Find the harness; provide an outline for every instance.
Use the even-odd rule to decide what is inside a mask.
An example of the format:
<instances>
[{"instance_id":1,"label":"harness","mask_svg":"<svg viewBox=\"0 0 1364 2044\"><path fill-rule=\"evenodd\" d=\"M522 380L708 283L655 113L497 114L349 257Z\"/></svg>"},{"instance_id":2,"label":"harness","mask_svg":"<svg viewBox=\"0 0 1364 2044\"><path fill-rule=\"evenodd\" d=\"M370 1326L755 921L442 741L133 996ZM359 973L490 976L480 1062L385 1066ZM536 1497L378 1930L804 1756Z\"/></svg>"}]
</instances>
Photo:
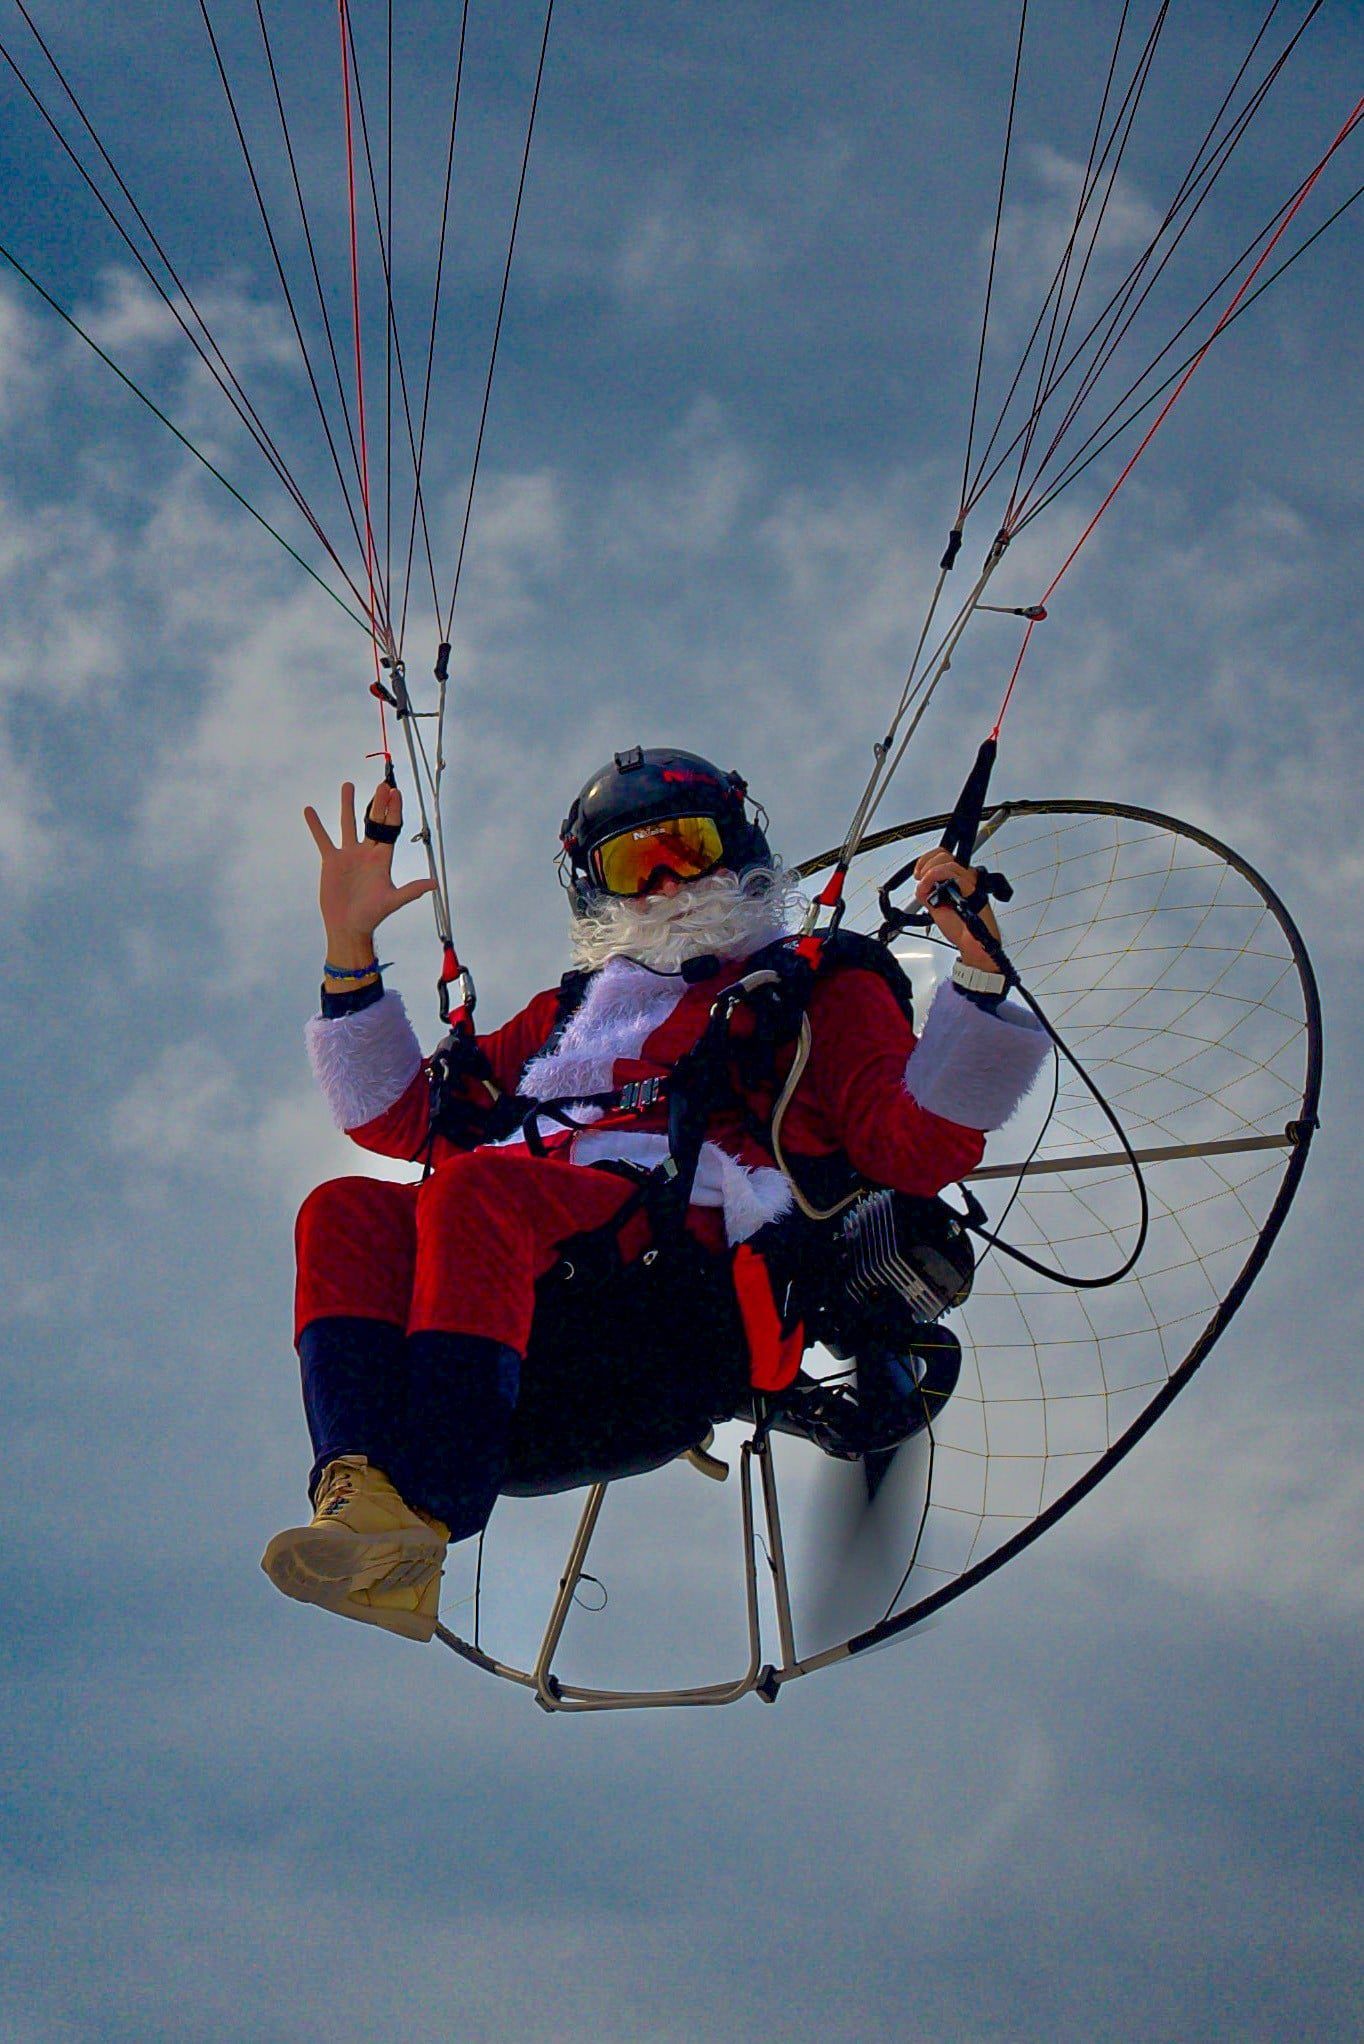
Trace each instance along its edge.
<instances>
[{"instance_id":1,"label":"harness","mask_svg":"<svg viewBox=\"0 0 1364 2044\"><path fill-rule=\"evenodd\" d=\"M736 1109L748 1134L769 1154L791 1184L797 1206L813 1220L831 1219L867 1188L845 1157L788 1159L781 1144L781 1124L808 1062L810 1039L808 1012L818 976L853 968L874 971L889 988L911 1027L914 1019L912 987L907 975L882 943L873 938L841 930L826 939L818 965L799 952L796 938L780 938L749 958L744 974L720 992L702 1036L666 1075L631 1081L618 1089L554 1100L514 1100L499 1109L506 1133L519 1127L533 1152L544 1150L537 1124L541 1116L569 1128L579 1127L567 1111L576 1104L614 1113L643 1113L665 1101L668 1108L668 1159L650 1171L627 1165L624 1170L638 1176L657 1233L665 1239L683 1226L708 1125L718 1111ZM540 1057L558 1047L596 975L575 971L561 979L555 1021ZM794 1045L790 1070L779 1075L779 1053ZM765 1112L751 1103L769 1097Z\"/></svg>"},{"instance_id":2,"label":"harness","mask_svg":"<svg viewBox=\"0 0 1364 2044\"><path fill-rule=\"evenodd\" d=\"M808 1063L811 1041L809 1010L818 978L843 969L871 970L886 984L912 1027L914 1017L911 981L881 941L842 928L826 937L815 963L787 936L751 956L742 975L719 993L701 1036L669 1072L593 1095L544 1101L503 1094L485 1106L469 1099L464 1080L492 1080L486 1058L466 1036L449 1038L432 1061L432 1131L468 1145L521 1131L533 1155L546 1153L539 1121L577 1129L570 1107L594 1107L615 1115L641 1113L666 1103L668 1155L653 1168L615 1159L593 1164L633 1181L635 1192L607 1225L572 1238L546 1284L594 1289L622 1272L620 1231L643 1209L653 1238L649 1264L660 1282L693 1263L686 1217L708 1127L719 1112L736 1111L747 1133L770 1155L791 1186L797 1212L767 1226L733 1251L732 1274L756 1390L777 1391L793 1382L808 1338L834 1338L836 1284L831 1275L840 1232L830 1225L873 1190L845 1156L794 1158L783 1149L781 1125ZM558 1047L595 976L578 970L561 979L554 1025L538 1057ZM788 1048L793 1054L784 1072L779 1061Z\"/></svg>"}]
</instances>

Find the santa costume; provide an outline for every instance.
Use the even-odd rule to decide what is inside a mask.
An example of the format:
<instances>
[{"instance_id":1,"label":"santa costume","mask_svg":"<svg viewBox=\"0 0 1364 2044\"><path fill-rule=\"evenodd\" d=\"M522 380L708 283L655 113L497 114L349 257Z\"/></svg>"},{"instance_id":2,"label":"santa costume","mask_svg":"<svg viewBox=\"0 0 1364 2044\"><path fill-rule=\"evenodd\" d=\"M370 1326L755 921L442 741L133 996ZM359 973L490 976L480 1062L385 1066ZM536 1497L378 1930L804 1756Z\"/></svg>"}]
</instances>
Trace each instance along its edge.
<instances>
[{"instance_id":1,"label":"santa costume","mask_svg":"<svg viewBox=\"0 0 1364 2044\"><path fill-rule=\"evenodd\" d=\"M744 783L688 753L633 750L590 780L563 826L567 879L588 972L571 975L472 1046L461 1087L468 1113L432 1133L431 1073L398 996L375 978L359 992L327 993L306 1034L313 1067L335 1122L363 1149L425 1166L420 1184L347 1177L318 1186L297 1222L296 1341L313 1452L313 1525L276 1536L262 1565L284 1592L422 1640L433 1632L444 1544L482 1530L505 1475L510 1431L547 1284L578 1240L610 1238L625 1269L650 1256L657 1230L639 1185L670 1158L669 1084L703 1039L717 1003L781 937L791 894L746 803ZM986 1133L1014 1112L1046 1059L1048 1040L1023 1007L942 983L918 1036L886 976L855 963L815 975L808 997L808 1053L781 1120L780 1166L770 1141L771 1089L739 1084L707 1114L683 1220L697 1270L724 1290L730 1255L791 1209L802 1168L839 1167L857 1181L930 1197L979 1165ZM716 1337L705 1324L679 1349L678 1373ZM779 1089L794 1054L788 1045L776 1057L772 1081ZM496 1094L503 1112L479 1119Z\"/></svg>"}]
</instances>

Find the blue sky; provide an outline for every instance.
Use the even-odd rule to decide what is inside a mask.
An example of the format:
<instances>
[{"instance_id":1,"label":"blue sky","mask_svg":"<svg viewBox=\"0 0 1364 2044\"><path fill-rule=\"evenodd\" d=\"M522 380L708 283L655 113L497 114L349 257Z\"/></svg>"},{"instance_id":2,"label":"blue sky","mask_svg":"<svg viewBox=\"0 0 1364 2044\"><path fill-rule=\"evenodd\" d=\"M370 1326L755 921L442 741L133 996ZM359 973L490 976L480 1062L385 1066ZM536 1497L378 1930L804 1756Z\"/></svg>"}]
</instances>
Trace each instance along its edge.
<instances>
[{"instance_id":1,"label":"blue sky","mask_svg":"<svg viewBox=\"0 0 1364 2044\"><path fill-rule=\"evenodd\" d=\"M1319 959L1329 1048L1322 1134L1297 1209L1248 1307L1170 1416L1068 1521L914 1642L789 1690L777 1709L555 1723L449 1659L285 1604L255 1568L264 1540L297 1511L306 1458L288 1338L291 1215L308 1185L351 1164L311 1090L300 1045L319 963L305 799L327 808L376 743L363 639L12 278L0 279L0 852L9 914L4 981L6 1544L5 2027L29 2038L301 2039L338 2018L356 2033L502 2039L542 2026L585 2039L1353 2036L1359 2032L1358 1639L1363 1590L1353 1159L1360 1103L1359 490L1358 223L1352 214L1215 351L1056 600L1005 730L1004 789L1152 803L1222 833L1278 885ZM563 969L563 908L551 868L558 822L579 780L619 743L680 742L744 766L792 859L838 837L908 655L957 484L1015 18L1010 8L645 5L614 11L560 1L456 628L449 815L459 930L493 1020ZM322 501L325 472L194 9L64 5L40 13L108 141ZM6 81L0 135L6 242L261 502L281 510L236 432ZM474 4L431 496L450 560L541 14ZM1036 12L999 308L1001 361L1056 225L1107 52L1098 10L1050 2ZM1247 238L1314 160L1359 93L1360 10L1329 4L1209 212L1179 293ZM1190 0L1120 194L1134 223L1161 199L1260 16ZM421 306L440 170L439 101L455 9L401 9L400 77L415 109L399 160L400 296ZM327 277L343 278L333 16L277 1ZM1015 640L976 633L904 773L900 815L946 803L996 702ZM1087 480L1019 545L1016 589L1031 596L1099 500ZM413 909L385 947L427 1042L434 1038L430 925ZM680 1493L663 1485L639 1549L682 1609ZM248 11L222 9L226 46L246 63ZM413 603L412 669L429 665L430 617ZM1359 181L1355 145L1313 222Z\"/></svg>"}]
</instances>

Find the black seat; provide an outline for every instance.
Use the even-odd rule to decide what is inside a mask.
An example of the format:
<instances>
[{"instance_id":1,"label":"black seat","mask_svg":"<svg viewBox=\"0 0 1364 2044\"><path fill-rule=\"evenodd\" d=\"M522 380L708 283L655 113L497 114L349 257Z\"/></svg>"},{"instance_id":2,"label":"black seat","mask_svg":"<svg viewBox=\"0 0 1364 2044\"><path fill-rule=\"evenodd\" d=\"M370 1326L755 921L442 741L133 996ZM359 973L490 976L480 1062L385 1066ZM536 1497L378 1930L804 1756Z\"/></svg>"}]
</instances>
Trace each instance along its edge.
<instances>
[{"instance_id":1,"label":"black seat","mask_svg":"<svg viewBox=\"0 0 1364 2044\"><path fill-rule=\"evenodd\" d=\"M637 1262L600 1281L554 1274L542 1281L511 1434L504 1495L544 1495L655 1470L702 1440L713 1423L734 1417L750 1394L747 1351L727 1261L709 1254L688 1238L648 1263Z\"/></svg>"}]
</instances>

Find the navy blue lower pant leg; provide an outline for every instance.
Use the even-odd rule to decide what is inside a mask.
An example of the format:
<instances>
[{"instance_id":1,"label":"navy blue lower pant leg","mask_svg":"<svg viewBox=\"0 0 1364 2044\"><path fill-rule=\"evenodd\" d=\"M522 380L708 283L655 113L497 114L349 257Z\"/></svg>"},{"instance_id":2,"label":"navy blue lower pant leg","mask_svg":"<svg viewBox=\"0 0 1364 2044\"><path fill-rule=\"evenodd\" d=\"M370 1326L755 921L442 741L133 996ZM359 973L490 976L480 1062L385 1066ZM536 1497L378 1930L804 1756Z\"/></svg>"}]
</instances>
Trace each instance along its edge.
<instances>
[{"instance_id":1,"label":"navy blue lower pant leg","mask_svg":"<svg viewBox=\"0 0 1364 2044\"><path fill-rule=\"evenodd\" d=\"M405 1333L401 1327L375 1319L336 1316L315 1319L302 1330L298 1342L303 1401L315 1457L309 1486L311 1496L325 1464L341 1455L362 1455L396 1481L393 1466L407 1428L408 1368Z\"/></svg>"},{"instance_id":2,"label":"navy blue lower pant leg","mask_svg":"<svg viewBox=\"0 0 1364 2044\"><path fill-rule=\"evenodd\" d=\"M407 1339L408 1400L404 1436L388 1472L408 1504L445 1522L456 1541L482 1530L491 1512L505 1470L510 1421L519 1388L520 1358L516 1350L483 1336L423 1331Z\"/></svg>"}]
</instances>

